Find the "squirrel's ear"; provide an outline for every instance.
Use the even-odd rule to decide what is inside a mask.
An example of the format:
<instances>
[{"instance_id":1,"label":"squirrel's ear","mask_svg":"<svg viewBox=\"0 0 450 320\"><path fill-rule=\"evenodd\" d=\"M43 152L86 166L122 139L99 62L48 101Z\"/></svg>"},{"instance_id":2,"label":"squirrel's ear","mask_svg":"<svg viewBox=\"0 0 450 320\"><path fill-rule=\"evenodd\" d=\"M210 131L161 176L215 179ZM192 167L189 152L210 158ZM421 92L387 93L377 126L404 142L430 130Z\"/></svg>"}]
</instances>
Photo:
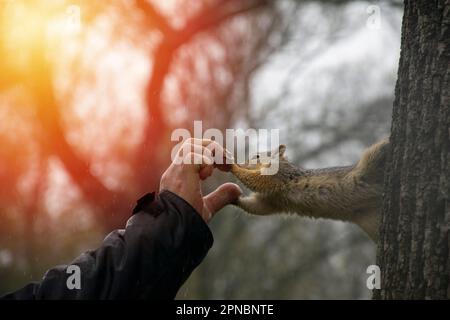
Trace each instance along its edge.
<instances>
[{"instance_id":1,"label":"squirrel's ear","mask_svg":"<svg viewBox=\"0 0 450 320\"><path fill-rule=\"evenodd\" d=\"M284 145L280 145L279 148L279 156L282 157L283 157L286 150L286 146Z\"/></svg>"}]
</instances>

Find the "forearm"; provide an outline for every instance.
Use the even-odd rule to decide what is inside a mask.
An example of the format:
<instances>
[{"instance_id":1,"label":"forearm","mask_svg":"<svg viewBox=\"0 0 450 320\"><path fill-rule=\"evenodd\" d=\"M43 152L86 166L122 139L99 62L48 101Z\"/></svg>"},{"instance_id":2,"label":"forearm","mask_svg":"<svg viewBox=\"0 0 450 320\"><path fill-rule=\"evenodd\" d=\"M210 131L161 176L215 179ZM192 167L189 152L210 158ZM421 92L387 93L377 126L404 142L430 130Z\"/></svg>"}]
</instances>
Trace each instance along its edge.
<instances>
[{"instance_id":1,"label":"forearm","mask_svg":"<svg viewBox=\"0 0 450 320\"><path fill-rule=\"evenodd\" d=\"M67 266L58 266L48 271L41 282L29 285L23 289L4 297L8 299L150 299L170 299L174 298L179 288L194 269L202 260L211 246L213 241L209 228L194 209L182 199L165 190L157 200L151 203L147 201L140 204L135 215L129 219L125 230L116 230L106 237L101 247L94 251L90 251L81 255L70 264L80 267L81 273L81 288L70 290L67 286L67 280L70 275L67 271Z\"/></svg>"}]
</instances>

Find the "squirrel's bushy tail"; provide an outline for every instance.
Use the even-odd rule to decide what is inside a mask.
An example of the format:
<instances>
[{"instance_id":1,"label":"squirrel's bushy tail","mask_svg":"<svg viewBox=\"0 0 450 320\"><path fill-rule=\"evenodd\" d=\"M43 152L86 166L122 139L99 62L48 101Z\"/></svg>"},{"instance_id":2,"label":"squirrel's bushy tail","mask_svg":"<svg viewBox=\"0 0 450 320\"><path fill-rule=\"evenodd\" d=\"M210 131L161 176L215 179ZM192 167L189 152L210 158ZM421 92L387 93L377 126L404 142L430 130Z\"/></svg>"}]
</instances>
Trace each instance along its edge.
<instances>
[{"instance_id":1,"label":"squirrel's bushy tail","mask_svg":"<svg viewBox=\"0 0 450 320\"><path fill-rule=\"evenodd\" d=\"M373 183L382 184L384 177L384 171L388 153L390 148L389 138L386 138L368 148L363 154L356 167L356 171L359 173L362 180Z\"/></svg>"}]
</instances>

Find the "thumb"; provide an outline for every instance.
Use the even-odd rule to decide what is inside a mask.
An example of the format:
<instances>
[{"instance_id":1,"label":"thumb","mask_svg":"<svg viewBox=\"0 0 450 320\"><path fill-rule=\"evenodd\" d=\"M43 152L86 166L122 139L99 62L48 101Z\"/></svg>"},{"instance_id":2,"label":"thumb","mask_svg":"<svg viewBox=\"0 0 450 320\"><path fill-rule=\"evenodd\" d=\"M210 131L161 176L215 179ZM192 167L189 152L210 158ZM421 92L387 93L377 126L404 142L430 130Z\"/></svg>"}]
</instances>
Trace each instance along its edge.
<instances>
[{"instance_id":1,"label":"thumb","mask_svg":"<svg viewBox=\"0 0 450 320\"><path fill-rule=\"evenodd\" d=\"M217 189L203 198L204 203L203 212L203 216L205 220L211 219L214 215L214 214L225 206L234 202L242 193L241 188L237 185L233 183L225 183L217 188Z\"/></svg>"}]
</instances>

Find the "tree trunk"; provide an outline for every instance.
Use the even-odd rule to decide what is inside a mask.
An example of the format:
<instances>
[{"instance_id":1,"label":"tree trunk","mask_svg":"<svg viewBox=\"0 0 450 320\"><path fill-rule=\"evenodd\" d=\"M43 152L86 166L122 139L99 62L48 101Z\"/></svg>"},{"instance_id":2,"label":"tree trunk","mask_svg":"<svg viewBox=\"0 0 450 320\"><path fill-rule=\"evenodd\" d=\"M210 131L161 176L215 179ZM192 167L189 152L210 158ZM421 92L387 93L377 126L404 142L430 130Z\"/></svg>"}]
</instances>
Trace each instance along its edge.
<instances>
[{"instance_id":1,"label":"tree trunk","mask_svg":"<svg viewBox=\"0 0 450 320\"><path fill-rule=\"evenodd\" d=\"M381 289L374 292L374 298L383 299L450 299L450 257L449 253L450 243L449 233L450 227L450 0L406 0L402 30L401 53L393 112L391 139L392 146L387 165L383 199L383 212L378 249L377 263L381 269Z\"/></svg>"}]
</instances>

